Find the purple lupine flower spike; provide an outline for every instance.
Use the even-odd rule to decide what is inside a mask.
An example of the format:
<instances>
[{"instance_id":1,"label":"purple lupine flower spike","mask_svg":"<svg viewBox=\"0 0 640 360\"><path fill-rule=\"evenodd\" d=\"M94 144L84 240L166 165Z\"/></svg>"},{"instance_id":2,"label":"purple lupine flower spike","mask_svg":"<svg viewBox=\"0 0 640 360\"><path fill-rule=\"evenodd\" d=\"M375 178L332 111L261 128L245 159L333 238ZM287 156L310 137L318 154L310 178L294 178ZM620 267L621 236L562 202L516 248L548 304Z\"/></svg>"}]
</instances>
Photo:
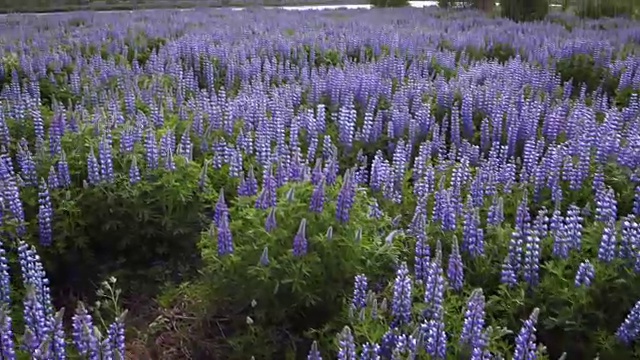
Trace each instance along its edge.
<instances>
[{"instance_id":1,"label":"purple lupine flower spike","mask_svg":"<svg viewBox=\"0 0 640 360\"><path fill-rule=\"evenodd\" d=\"M306 222L307 222L305 218L303 218L300 223L298 230L294 238L293 243L293 253L295 257L300 257L306 254L308 249L308 242L306 236Z\"/></svg>"},{"instance_id":2,"label":"purple lupine flower spike","mask_svg":"<svg viewBox=\"0 0 640 360\"><path fill-rule=\"evenodd\" d=\"M536 330L536 326L539 314L539 309L535 308L529 317L524 323L517 336L515 342L515 349L513 355L513 360L535 360L537 357Z\"/></svg>"}]
</instances>

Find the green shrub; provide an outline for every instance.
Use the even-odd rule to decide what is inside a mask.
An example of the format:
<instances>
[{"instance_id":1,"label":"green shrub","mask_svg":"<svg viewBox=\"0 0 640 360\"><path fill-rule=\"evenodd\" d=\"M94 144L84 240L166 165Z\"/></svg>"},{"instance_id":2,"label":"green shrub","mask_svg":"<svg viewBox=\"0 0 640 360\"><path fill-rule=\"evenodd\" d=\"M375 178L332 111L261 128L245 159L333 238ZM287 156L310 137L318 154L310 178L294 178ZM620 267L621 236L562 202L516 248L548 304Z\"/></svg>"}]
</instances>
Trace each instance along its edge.
<instances>
[{"instance_id":1,"label":"green shrub","mask_svg":"<svg viewBox=\"0 0 640 360\"><path fill-rule=\"evenodd\" d=\"M198 187L199 167L194 164L183 164L177 172L158 171L147 176L145 181L131 186L125 172L117 177L113 184L84 188L80 186L50 192L54 206L53 245L39 250L50 276L55 291L74 290L81 297L91 292L94 284L101 279L112 275L119 278L126 294L145 294L154 293L159 285L166 281L181 281L185 275L191 273L197 263L197 253L196 244L211 202L209 194ZM35 214L37 210L37 193L35 189L27 189L23 194L26 210ZM33 224L29 234L37 234L37 224ZM71 163L72 167L83 165Z\"/></svg>"},{"instance_id":2,"label":"green shrub","mask_svg":"<svg viewBox=\"0 0 640 360\"><path fill-rule=\"evenodd\" d=\"M216 197L214 188L220 188L224 184L235 188L235 182L229 178L226 168L216 171L209 171L205 189L200 188L202 162L187 162L180 156L174 156L177 169L171 172L163 169L145 171L144 150L141 144L136 145L134 153L125 155L118 152L120 137L119 130L113 133L114 147L112 151L115 181L92 186L87 184L87 157L91 148L97 148L93 134L96 129L88 128L76 133L68 132L62 140L61 146L65 152L71 176L70 187L49 189L53 209L52 230L53 240L51 246L42 246L38 248L51 281L54 296L65 301L93 295L96 283L109 276L118 276L124 296L155 294L159 285L166 281L182 281L186 275L191 274L198 265L197 244ZM21 193L27 224L27 232L23 239L33 244L40 243L37 218L39 190L35 187L22 187ZM30 144L35 144L33 122L24 122L6 119L12 139L25 139ZM45 148L35 154L37 177L47 179L51 168L57 166L60 156L48 157L48 142ZM134 155L142 172L143 181L131 185L128 174ZM42 113L45 126L49 127L53 113L43 106ZM176 132L182 132L180 126L171 125L173 117L167 118L168 126L177 127ZM15 158L16 146L12 143L8 152ZM161 128L160 133L168 131Z\"/></svg>"},{"instance_id":3,"label":"green shrub","mask_svg":"<svg viewBox=\"0 0 640 360\"><path fill-rule=\"evenodd\" d=\"M556 72L560 74L563 83L571 80L574 87L575 93L584 84L588 92L592 92L600 87L610 96L617 98L616 89L620 79L613 76L606 69L597 65L591 55L583 54L577 54L568 59L559 60L556 65Z\"/></svg>"},{"instance_id":4,"label":"green shrub","mask_svg":"<svg viewBox=\"0 0 640 360\"><path fill-rule=\"evenodd\" d=\"M336 331L346 324L343 307L352 290L354 275L367 272L372 283L384 279L390 274L399 255L398 249L386 244L384 239L391 229L389 219L374 220L368 217L368 205L370 201L364 193L359 193L351 213L351 221L341 225L335 217L335 200L338 188L328 188L324 212L316 213L308 211L313 185L307 184L290 184L279 190L279 200L276 212L277 228L270 233L265 230L265 222L268 212L254 208L255 198L238 198L230 208L231 228L235 250L234 254L218 257L215 231L204 232L200 245L204 264L199 281L182 289L187 302L195 305L190 308L197 320L191 327L190 347L196 356L207 357L215 356L228 359L247 359L252 356L265 359L303 358L312 338L319 338L328 349ZM298 258L292 255L292 242L304 218L306 222L306 236L308 240L308 254ZM261 256L268 251L269 265L261 265ZM292 190L295 198L291 201L284 195ZM326 235L330 226L333 230L331 238Z\"/></svg>"},{"instance_id":5,"label":"green shrub","mask_svg":"<svg viewBox=\"0 0 640 360\"><path fill-rule=\"evenodd\" d=\"M549 0L505 0L501 2L501 15L515 21L534 21L543 19L549 12Z\"/></svg>"},{"instance_id":6,"label":"green shrub","mask_svg":"<svg viewBox=\"0 0 640 360\"><path fill-rule=\"evenodd\" d=\"M388 7L402 7L409 6L409 1L407 0L370 0L369 3L375 7L383 8Z\"/></svg>"}]
</instances>

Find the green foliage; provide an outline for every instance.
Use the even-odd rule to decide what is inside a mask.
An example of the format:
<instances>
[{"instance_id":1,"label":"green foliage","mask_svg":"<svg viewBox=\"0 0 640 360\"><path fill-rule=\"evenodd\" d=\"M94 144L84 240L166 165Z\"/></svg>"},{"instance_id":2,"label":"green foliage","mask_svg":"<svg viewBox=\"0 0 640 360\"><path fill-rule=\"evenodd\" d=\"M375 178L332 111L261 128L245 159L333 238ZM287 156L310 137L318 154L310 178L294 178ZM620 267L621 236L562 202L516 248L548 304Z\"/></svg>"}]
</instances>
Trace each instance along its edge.
<instances>
[{"instance_id":1,"label":"green foliage","mask_svg":"<svg viewBox=\"0 0 640 360\"><path fill-rule=\"evenodd\" d=\"M534 21L543 19L549 12L549 0L506 0L500 2L501 12L502 16L506 17L515 21Z\"/></svg>"},{"instance_id":2,"label":"green foliage","mask_svg":"<svg viewBox=\"0 0 640 360\"><path fill-rule=\"evenodd\" d=\"M370 0L369 3L375 7L381 8L392 7L404 7L409 6L409 0Z\"/></svg>"},{"instance_id":3,"label":"green foliage","mask_svg":"<svg viewBox=\"0 0 640 360\"><path fill-rule=\"evenodd\" d=\"M640 296L640 281L633 269L633 264L619 259L607 264L596 259L604 228L602 223L595 221L593 205L588 206L592 215L585 218L581 250L573 252L566 260L552 255L554 236L550 233L542 239L540 281L534 288L523 283L511 289L500 283L502 263L508 252L508 246L513 232L516 209L525 194L525 189L515 189L503 197L505 222L498 227L488 226L484 228L485 255L474 259L463 252L465 285L461 291L446 290L444 303L446 332L455 339L461 332L467 298L475 289L482 288L487 302L486 309L487 325L492 327L489 349L508 358L514 346L514 334L534 308L539 308L541 320L537 328L539 340L547 349L539 354L546 359L558 359L564 351L572 358L591 359L597 356L608 359L635 359L640 353L640 347L625 348L614 337L615 332ZM380 304L391 301L393 288L391 284L370 298L369 307L362 316L352 318L354 335L359 343L380 341L392 321L390 309L381 307L377 309L378 319L370 317L373 297ZM610 163L605 170L607 176L605 183L619 193L618 210L620 214L630 213L634 186L625 170ZM442 232L439 222L433 223L426 227L427 243L434 254L439 242L442 248L442 267L446 270L453 240L463 238L463 222L459 220L456 231ZM380 201L386 213L400 216L404 219L412 219L416 202L412 195L407 195L399 205ZM565 189L567 196L563 202L563 212L570 203L583 207L595 203L594 194L588 182L581 191L572 192ZM574 280L579 266L586 258L595 265L596 277L590 287L575 287ZM422 304L425 289L423 284L414 284L413 324L404 329L409 333L418 325L428 304ZM553 204L547 192L533 202L531 198L529 205L533 215L542 206L552 210ZM468 349L461 347L455 340L448 343L451 358L469 358ZM416 241L414 237L401 235L393 240L404 249L414 249ZM487 201L479 211L486 216L489 205ZM412 257L404 257L410 266L414 266ZM433 195L429 195L428 209L433 205ZM407 226L407 220L401 220L401 226ZM447 179L450 173L439 173ZM619 221L616 228L619 234L621 225ZM411 194L408 186L403 193Z\"/></svg>"},{"instance_id":4,"label":"green foliage","mask_svg":"<svg viewBox=\"0 0 640 360\"><path fill-rule=\"evenodd\" d=\"M156 170L143 174L143 181L131 185L128 175L128 170L135 156L139 166L144 166L142 145L138 146L131 154L112 153L115 174L115 182L90 186L85 182L87 177L87 157L92 148L98 149L93 135L95 128L85 128L76 133L70 132L61 140L72 177L70 187L49 190L53 209L53 245L38 249L52 284L53 296L64 302L93 294L94 284L109 276L117 276L125 294L147 295L155 293L159 285L165 282L179 282L187 275L193 273L198 264L196 245L216 196L211 186L200 187L202 168L198 162L187 162L183 157L175 156L176 171ZM38 211L38 188L25 186L20 192L27 221L27 233L24 240L34 244L39 242L37 215ZM33 123L7 119L7 126L13 139L24 139L33 145ZM42 152L49 146L45 143L46 147L36 153L38 178L47 178L51 167L55 167L60 157L51 158ZM234 188L235 182L229 179L227 170L223 168L216 172L208 171L206 182L220 189L223 184ZM49 126L53 113L44 106L42 112L45 125ZM116 149L121 136L118 130L113 135ZM12 143L8 151L14 156L17 150ZM182 131L181 125L174 127L174 131ZM171 127L172 117L168 116L167 121ZM161 135L169 129L159 129Z\"/></svg>"},{"instance_id":5,"label":"green foliage","mask_svg":"<svg viewBox=\"0 0 640 360\"><path fill-rule=\"evenodd\" d=\"M455 1L451 0L438 0L438 7L443 8L450 8L454 6L455 5Z\"/></svg>"},{"instance_id":6,"label":"green foliage","mask_svg":"<svg viewBox=\"0 0 640 360\"><path fill-rule=\"evenodd\" d=\"M601 87L609 96L616 98L621 103L628 101L629 95L621 94L616 94L617 86L619 82L619 78L613 77L606 68L597 65L592 56L585 54L577 54L568 59L562 59L557 62L556 66L556 70L560 75L563 82L571 81L575 91L579 90L582 85L586 86L587 91L592 92Z\"/></svg>"},{"instance_id":7,"label":"green foliage","mask_svg":"<svg viewBox=\"0 0 640 360\"><path fill-rule=\"evenodd\" d=\"M127 42L129 49L127 53L127 61L131 64L135 58L140 66L144 66L148 60L152 53L158 53L159 49L166 44L167 40L163 38L150 38L143 34L137 34L135 38Z\"/></svg>"},{"instance_id":8,"label":"green foliage","mask_svg":"<svg viewBox=\"0 0 640 360\"><path fill-rule=\"evenodd\" d=\"M54 241L52 247L40 250L55 288L59 290L66 289L86 293L96 281L109 275L115 275L120 279L128 294L134 288L138 294L149 293L164 280L180 281L186 270L198 262L193 256L197 239L210 203L207 194L202 192L197 185L199 176L198 167L185 165L178 172L156 172L145 181L131 186L126 176L118 176L114 184L87 188L80 187L53 191L51 195L54 206ZM35 213L37 205L37 192L24 192L25 201ZM38 233L34 223L33 233Z\"/></svg>"},{"instance_id":9,"label":"green foliage","mask_svg":"<svg viewBox=\"0 0 640 360\"><path fill-rule=\"evenodd\" d=\"M224 335L231 348L218 355L228 359L265 358L302 358L308 349L311 333L324 339L327 348L336 331L346 324L342 309L352 290L354 276L360 273L367 273L373 282L387 279L399 255L398 249L385 243L385 237L391 229L389 219L376 220L368 218L368 206L370 201L364 193L359 193L351 213L351 221L342 225L335 218L335 201L339 185L328 189L324 212L318 214L309 211L308 206L313 188L310 184L289 184L280 189L277 210L277 228L270 233L265 230L266 211L254 209L255 198L238 198L230 207L231 228L235 249L235 254L219 258L217 251L215 230L204 232L200 244L204 265L200 280L185 289L186 296L198 304L196 330L190 347L201 356L212 356L215 347L221 345L216 339ZM306 236L309 253L297 259L292 253L293 240L303 219L306 219ZM260 265L263 251L268 251L269 265ZM293 190L294 200L287 200L285 194ZM333 230L331 238L326 235L330 226ZM222 328L215 327L216 321Z\"/></svg>"},{"instance_id":10,"label":"green foliage","mask_svg":"<svg viewBox=\"0 0 640 360\"><path fill-rule=\"evenodd\" d=\"M581 17L591 18L614 17L618 17L622 16L629 17L636 16L640 10L640 2L632 0L610 0L606 1L594 0L581 0L579 3L576 13Z\"/></svg>"}]
</instances>

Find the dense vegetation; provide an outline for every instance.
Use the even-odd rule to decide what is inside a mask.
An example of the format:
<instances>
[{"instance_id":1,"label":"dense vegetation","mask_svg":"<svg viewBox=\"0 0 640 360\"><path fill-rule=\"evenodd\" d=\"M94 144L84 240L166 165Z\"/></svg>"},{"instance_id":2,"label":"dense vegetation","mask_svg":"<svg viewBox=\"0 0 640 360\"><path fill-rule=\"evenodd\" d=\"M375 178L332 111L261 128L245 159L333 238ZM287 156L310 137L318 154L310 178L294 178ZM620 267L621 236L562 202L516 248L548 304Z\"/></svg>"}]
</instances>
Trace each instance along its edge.
<instances>
[{"instance_id":1,"label":"dense vegetation","mask_svg":"<svg viewBox=\"0 0 640 360\"><path fill-rule=\"evenodd\" d=\"M554 15L541 22L522 24L469 11L395 9L366 11L292 12L273 10L98 14L78 13L50 16L10 16L0 19L0 213L2 237L0 256L0 356L4 359L26 358L157 359L383 359L556 359L566 353L567 359L631 359L639 357L640 307L640 59L637 45L638 23L624 19L587 21L566 15Z\"/></svg>"}]
</instances>

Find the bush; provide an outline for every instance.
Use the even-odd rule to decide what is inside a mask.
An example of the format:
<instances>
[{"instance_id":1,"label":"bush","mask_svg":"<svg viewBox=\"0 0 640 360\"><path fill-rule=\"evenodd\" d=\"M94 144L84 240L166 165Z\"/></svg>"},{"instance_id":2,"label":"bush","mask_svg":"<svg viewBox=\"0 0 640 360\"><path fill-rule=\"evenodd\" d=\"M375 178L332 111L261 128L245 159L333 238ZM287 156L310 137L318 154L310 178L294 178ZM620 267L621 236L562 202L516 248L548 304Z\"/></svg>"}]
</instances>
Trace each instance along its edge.
<instances>
[{"instance_id":1,"label":"bush","mask_svg":"<svg viewBox=\"0 0 640 360\"><path fill-rule=\"evenodd\" d=\"M57 298L63 294L62 302L94 294L94 284L109 276L117 276L126 295L134 294L139 295L154 293L159 285L166 281L180 281L197 267L197 242L217 192L200 187L202 168L197 162L188 162L181 156L174 156L175 172L162 169L143 171L141 181L131 183L129 171L134 158L139 167L145 166L143 145L135 142L131 152L108 150L112 156L114 179L94 184L88 182L87 160L92 150L99 159L98 146L91 128L81 132L70 132L55 146L34 151L35 147L26 145L37 143L34 137L33 122L25 123L8 118L7 125L12 138L24 140L10 146L8 155L16 159L33 158L37 165L33 173L26 173L22 162L18 159L14 166L25 186L19 188L26 219L23 240L41 244L39 250L52 282L52 291ZM42 205L43 192L40 179L49 179L47 191L51 206L51 241L43 239L37 217ZM210 172L206 183L234 185L225 171ZM57 126L61 118L58 112L52 113L43 106L42 113L46 126ZM62 184L60 170L63 163L68 164L69 184ZM119 148L123 135L119 130L112 134L113 148ZM9 223L4 226L11 234L17 224ZM73 119L67 119L68 125L72 126Z\"/></svg>"},{"instance_id":2,"label":"bush","mask_svg":"<svg viewBox=\"0 0 640 360\"><path fill-rule=\"evenodd\" d=\"M277 228L269 232L264 229L268 212L254 208L255 197L238 198L230 208L230 225L235 250L232 255L219 256L214 230L205 232L200 243L204 264L201 277L197 282L182 289L182 295L196 305L190 308L197 320L189 345L196 356L232 359L262 358L267 359L302 358L307 351L311 338L321 338L325 344L329 344L334 335L346 322L342 308L350 294L354 276L360 273L368 273L373 282L387 280L384 276L390 274L399 255L395 247L385 244L385 236L391 229L389 220L385 218L376 220L368 217L369 198L363 193L358 194L348 223L342 224L337 221L335 201L337 187L327 188L327 200L322 214L308 211L313 188L309 183L287 184L280 191L276 211ZM308 254L297 258L291 253L294 238L301 230L308 240ZM294 200L287 199L293 193Z\"/></svg>"},{"instance_id":3,"label":"bush","mask_svg":"<svg viewBox=\"0 0 640 360\"><path fill-rule=\"evenodd\" d=\"M85 189L81 187L51 191L54 207L53 246L40 250L56 290L63 288L86 294L97 280L113 274L121 280L123 288L129 295L134 288L134 293L140 294L153 292L154 287L168 280L180 281L193 265L197 264L196 245L209 205L207 197L198 187L198 166L185 166L175 172L158 172L149 176L146 181L131 185L127 176L118 176L114 183ZM37 195L34 191L25 194L26 202L37 201Z\"/></svg>"},{"instance_id":4,"label":"bush","mask_svg":"<svg viewBox=\"0 0 640 360\"><path fill-rule=\"evenodd\" d=\"M584 54L578 54L566 59L559 60L556 65L556 72L560 74L563 83L571 81L574 88L574 93L577 93L582 85L586 86L586 91L591 92L596 90L601 87L609 96L616 97L615 91L619 82L619 78L615 78L611 76L608 70L596 64L592 56Z\"/></svg>"},{"instance_id":5,"label":"bush","mask_svg":"<svg viewBox=\"0 0 640 360\"><path fill-rule=\"evenodd\" d=\"M541 20L548 14L549 8L549 0L507 0L501 2L501 15L515 21L530 21Z\"/></svg>"},{"instance_id":6,"label":"bush","mask_svg":"<svg viewBox=\"0 0 640 360\"><path fill-rule=\"evenodd\" d=\"M370 0L370 4L374 6L375 7L383 8L388 7L402 7L409 6L409 1L407 0Z\"/></svg>"}]
</instances>

